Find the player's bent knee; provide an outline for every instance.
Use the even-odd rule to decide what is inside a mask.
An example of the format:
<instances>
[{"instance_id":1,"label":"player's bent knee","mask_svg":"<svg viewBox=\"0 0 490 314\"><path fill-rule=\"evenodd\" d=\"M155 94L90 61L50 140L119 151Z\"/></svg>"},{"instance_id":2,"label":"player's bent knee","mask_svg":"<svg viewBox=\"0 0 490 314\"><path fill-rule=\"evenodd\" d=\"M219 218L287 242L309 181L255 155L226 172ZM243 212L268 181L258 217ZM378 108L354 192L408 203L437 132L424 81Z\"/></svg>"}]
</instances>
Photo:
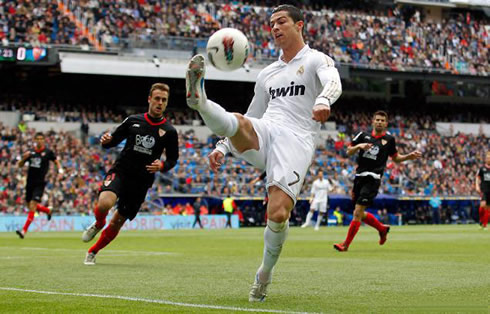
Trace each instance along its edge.
<instances>
[{"instance_id":1,"label":"player's bent knee","mask_svg":"<svg viewBox=\"0 0 490 314\"><path fill-rule=\"evenodd\" d=\"M289 223L289 219L279 223L273 221L269 219L267 221L267 225L270 229L272 231L278 233L276 232L281 232L285 230L287 227Z\"/></svg>"}]
</instances>

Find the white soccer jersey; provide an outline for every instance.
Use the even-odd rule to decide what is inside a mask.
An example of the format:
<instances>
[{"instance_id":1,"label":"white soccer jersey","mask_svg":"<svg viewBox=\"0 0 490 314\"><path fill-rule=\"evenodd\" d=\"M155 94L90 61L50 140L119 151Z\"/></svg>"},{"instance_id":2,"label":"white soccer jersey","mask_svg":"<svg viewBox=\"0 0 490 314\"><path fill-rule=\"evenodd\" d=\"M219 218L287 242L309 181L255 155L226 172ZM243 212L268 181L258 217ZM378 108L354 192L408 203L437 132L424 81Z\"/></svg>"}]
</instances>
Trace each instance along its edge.
<instances>
[{"instance_id":1,"label":"white soccer jersey","mask_svg":"<svg viewBox=\"0 0 490 314\"><path fill-rule=\"evenodd\" d=\"M304 139L313 142L314 137L320 128L320 124L312 119L313 106L317 104L324 104L331 105L340 97L342 89L339 74L332 59L326 55L306 45L288 64L280 59L261 71L258 76L255 88L255 95L245 116L265 119L290 128L293 132L308 137Z\"/></svg>"},{"instance_id":2,"label":"white soccer jersey","mask_svg":"<svg viewBox=\"0 0 490 314\"><path fill-rule=\"evenodd\" d=\"M330 185L329 181L323 178L321 179L316 179L313 183L311 189L311 194L315 196L314 197L312 201L312 203L326 203L328 198L328 193L331 189L331 185Z\"/></svg>"}]
</instances>

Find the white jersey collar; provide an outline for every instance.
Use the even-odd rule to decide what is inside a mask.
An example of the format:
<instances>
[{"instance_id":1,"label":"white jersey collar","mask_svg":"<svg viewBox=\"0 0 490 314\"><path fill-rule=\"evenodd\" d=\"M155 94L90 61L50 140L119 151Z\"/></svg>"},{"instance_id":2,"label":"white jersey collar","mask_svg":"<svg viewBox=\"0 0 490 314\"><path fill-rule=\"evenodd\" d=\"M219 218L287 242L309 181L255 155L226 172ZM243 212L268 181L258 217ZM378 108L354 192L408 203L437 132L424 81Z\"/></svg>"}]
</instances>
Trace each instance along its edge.
<instances>
[{"instance_id":1,"label":"white jersey collar","mask_svg":"<svg viewBox=\"0 0 490 314\"><path fill-rule=\"evenodd\" d=\"M295 55L293 59L292 59L287 63L286 62L282 60L283 53L282 49L279 56L278 61L283 64L289 64L293 60L301 58L306 52L310 50L310 48L308 44L304 44L306 45Z\"/></svg>"}]
</instances>

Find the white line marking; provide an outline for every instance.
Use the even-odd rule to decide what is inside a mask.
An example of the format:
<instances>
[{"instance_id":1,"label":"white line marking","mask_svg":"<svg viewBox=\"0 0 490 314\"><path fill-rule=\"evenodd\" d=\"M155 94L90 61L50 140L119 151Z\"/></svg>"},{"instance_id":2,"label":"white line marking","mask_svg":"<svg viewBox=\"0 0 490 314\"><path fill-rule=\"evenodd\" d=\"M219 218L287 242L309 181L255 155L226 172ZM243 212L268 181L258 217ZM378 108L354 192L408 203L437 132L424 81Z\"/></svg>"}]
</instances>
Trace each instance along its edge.
<instances>
[{"instance_id":1,"label":"white line marking","mask_svg":"<svg viewBox=\"0 0 490 314\"><path fill-rule=\"evenodd\" d=\"M274 313L301 314L316 314L311 312L299 312L278 310L268 309L246 308L227 306L221 306L201 304L184 303L180 302L174 302L166 300L152 299L148 299L135 297L131 297L112 295L87 294L83 293L70 293L47 291L14 288L8 287L0 287L0 290L11 291L34 293L52 295L76 296L79 297L91 297L113 299L117 299L131 301L141 302L162 304L167 305L184 307L201 308L209 309L226 310L234 311L251 312Z\"/></svg>"},{"instance_id":2,"label":"white line marking","mask_svg":"<svg viewBox=\"0 0 490 314\"><path fill-rule=\"evenodd\" d=\"M121 250L115 250L107 249L109 250L104 250L104 252L111 253L129 253L137 255L137 254L144 255L177 255L180 253L169 252L147 251L143 251ZM82 249L73 249L55 248L51 248L29 247L16 247L2 246L4 247L0 247L1 248L15 249L28 250L37 250L58 251L67 251L86 252L86 250Z\"/></svg>"}]
</instances>

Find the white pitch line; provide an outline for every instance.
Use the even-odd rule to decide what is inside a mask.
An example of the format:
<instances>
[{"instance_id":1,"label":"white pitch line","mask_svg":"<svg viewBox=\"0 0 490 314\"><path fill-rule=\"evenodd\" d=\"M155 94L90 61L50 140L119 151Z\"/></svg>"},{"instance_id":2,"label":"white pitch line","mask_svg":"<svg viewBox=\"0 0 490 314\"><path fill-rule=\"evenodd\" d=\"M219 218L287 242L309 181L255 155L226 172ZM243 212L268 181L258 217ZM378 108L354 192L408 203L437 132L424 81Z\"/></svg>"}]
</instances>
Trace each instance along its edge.
<instances>
[{"instance_id":1,"label":"white pitch line","mask_svg":"<svg viewBox=\"0 0 490 314\"><path fill-rule=\"evenodd\" d=\"M105 252L110 253L127 253L147 255L177 255L180 253L169 252L147 251L143 251L121 250L114 250L108 249L110 250L104 250ZM67 251L86 252L86 250L82 249L74 249L56 248L52 248L30 247L16 247L2 246L4 247L0 247L1 248L15 249L28 250L37 250L58 251Z\"/></svg>"},{"instance_id":2,"label":"white pitch line","mask_svg":"<svg viewBox=\"0 0 490 314\"><path fill-rule=\"evenodd\" d=\"M11 291L34 293L52 295L62 295L66 296L87 297L91 297L113 299L117 299L131 301L162 304L174 306L209 309L250 312L274 313L297 314L317 314L312 312L302 312L288 311L268 309L246 308L227 306L221 306L202 304L194 304L190 303L174 302L166 300L153 299L149 299L134 297L111 295L88 294L82 293L69 293L49 291L45 291L25 289L14 288L8 287L0 287L0 290Z\"/></svg>"}]
</instances>

